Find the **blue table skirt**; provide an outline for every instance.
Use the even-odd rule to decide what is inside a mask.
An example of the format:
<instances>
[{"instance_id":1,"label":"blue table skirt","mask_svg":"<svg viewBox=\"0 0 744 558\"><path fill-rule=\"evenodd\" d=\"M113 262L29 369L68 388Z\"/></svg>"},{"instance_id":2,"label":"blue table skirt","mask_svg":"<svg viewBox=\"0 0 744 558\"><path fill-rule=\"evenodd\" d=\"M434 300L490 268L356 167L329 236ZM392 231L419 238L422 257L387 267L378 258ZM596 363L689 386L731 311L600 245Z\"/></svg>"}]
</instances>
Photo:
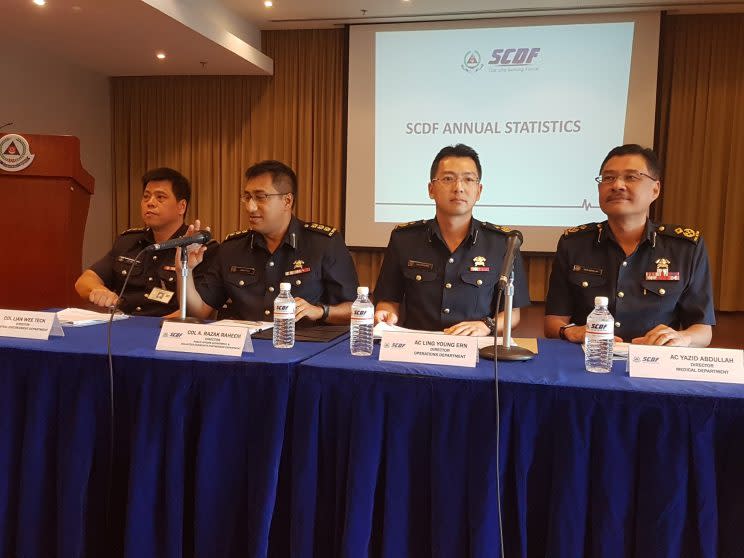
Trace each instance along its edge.
<instances>
[{"instance_id":1,"label":"blue table skirt","mask_svg":"<svg viewBox=\"0 0 744 558\"><path fill-rule=\"evenodd\" d=\"M624 363L618 363L609 376L584 372L581 348L564 342L541 340L539 357L529 363L500 363L501 438L500 447L505 550L508 557L703 557L744 556L744 386L676 381L639 380L627 377ZM292 429L292 462L288 554L293 557L372 556L496 557L499 552L496 488L495 404L491 361L480 362L476 369L400 364L350 356L347 348L339 345L300 364L297 374Z\"/></svg>"},{"instance_id":2,"label":"blue table skirt","mask_svg":"<svg viewBox=\"0 0 744 558\"><path fill-rule=\"evenodd\" d=\"M265 556L274 508L292 376L297 363L329 347L323 343L299 343L291 350L274 350L270 341L254 341L255 353L236 358L154 351L161 320L148 318L134 318L114 324L112 341L115 382L115 434L112 497L108 503L110 433L109 378L106 351L106 325L65 329L66 337L39 341L0 338L0 557L158 556Z\"/></svg>"}]
</instances>

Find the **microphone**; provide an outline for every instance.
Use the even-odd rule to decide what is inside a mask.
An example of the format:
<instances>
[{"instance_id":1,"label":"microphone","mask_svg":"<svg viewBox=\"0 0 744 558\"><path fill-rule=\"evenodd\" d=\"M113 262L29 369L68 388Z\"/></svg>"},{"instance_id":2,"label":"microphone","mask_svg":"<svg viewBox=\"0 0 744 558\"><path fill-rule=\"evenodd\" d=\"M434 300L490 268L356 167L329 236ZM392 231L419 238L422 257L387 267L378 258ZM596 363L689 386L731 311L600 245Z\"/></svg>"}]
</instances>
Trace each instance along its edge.
<instances>
[{"instance_id":1,"label":"microphone","mask_svg":"<svg viewBox=\"0 0 744 558\"><path fill-rule=\"evenodd\" d=\"M150 245L145 248L145 251L151 252L186 246L193 244L207 244L211 239L211 233L205 229L191 236L185 236L159 243L155 243Z\"/></svg>"},{"instance_id":2,"label":"microphone","mask_svg":"<svg viewBox=\"0 0 744 558\"><path fill-rule=\"evenodd\" d=\"M509 278L511 274L517 252L523 241L523 237L520 231L515 229L511 231L507 234L506 247L506 251L503 260L502 268L498 280L498 287L502 290L506 287L509 282Z\"/></svg>"}]
</instances>

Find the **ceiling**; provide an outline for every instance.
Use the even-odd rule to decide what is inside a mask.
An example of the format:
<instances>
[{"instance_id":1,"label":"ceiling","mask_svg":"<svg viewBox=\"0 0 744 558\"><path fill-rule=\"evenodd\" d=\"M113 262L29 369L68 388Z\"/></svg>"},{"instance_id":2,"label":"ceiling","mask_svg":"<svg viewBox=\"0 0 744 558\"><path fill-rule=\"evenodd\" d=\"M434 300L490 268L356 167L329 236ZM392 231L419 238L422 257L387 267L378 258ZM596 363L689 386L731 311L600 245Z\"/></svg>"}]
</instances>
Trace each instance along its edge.
<instances>
[{"instance_id":1,"label":"ceiling","mask_svg":"<svg viewBox=\"0 0 744 558\"><path fill-rule=\"evenodd\" d=\"M39 7L30 0L0 0L4 40L46 51L106 75L272 75L274 63L260 50L260 29L326 28L353 24L432 20L447 20L555 14L652 10L729 11L744 11L744 0L719 1L613 0L390 0L274 0L274 7L266 8L261 0L46 0L46 5ZM158 61L155 54L163 51L167 58Z\"/></svg>"}]
</instances>

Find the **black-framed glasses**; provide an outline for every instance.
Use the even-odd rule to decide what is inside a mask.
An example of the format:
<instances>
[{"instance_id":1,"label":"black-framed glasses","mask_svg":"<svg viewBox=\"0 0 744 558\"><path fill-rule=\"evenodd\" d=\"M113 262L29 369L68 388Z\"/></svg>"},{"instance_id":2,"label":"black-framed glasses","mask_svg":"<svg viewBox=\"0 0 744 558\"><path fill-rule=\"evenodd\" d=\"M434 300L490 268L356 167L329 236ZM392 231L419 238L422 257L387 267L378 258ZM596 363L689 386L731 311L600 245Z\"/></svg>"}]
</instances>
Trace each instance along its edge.
<instances>
[{"instance_id":1,"label":"black-framed glasses","mask_svg":"<svg viewBox=\"0 0 744 558\"><path fill-rule=\"evenodd\" d=\"M439 181L442 185L450 187L454 185L458 182L462 182L466 186L475 186L479 184L480 180L478 177L469 175L463 176L447 175L440 178L434 178L430 181L435 182Z\"/></svg>"},{"instance_id":2,"label":"black-framed glasses","mask_svg":"<svg viewBox=\"0 0 744 558\"><path fill-rule=\"evenodd\" d=\"M267 201L269 197L274 196L281 196L289 194L287 193L273 193L257 192L255 193L245 192L240 196L241 202L247 203L252 200L258 203L263 203Z\"/></svg>"},{"instance_id":3,"label":"black-framed glasses","mask_svg":"<svg viewBox=\"0 0 744 558\"><path fill-rule=\"evenodd\" d=\"M616 180L621 179L626 184L634 184L640 182L645 177L650 179L656 181L657 179L645 173L638 171L640 172L625 173L618 175L602 175L595 177L595 181L600 184L610 185L616 182Z\"/></svg>"}]
</instances>

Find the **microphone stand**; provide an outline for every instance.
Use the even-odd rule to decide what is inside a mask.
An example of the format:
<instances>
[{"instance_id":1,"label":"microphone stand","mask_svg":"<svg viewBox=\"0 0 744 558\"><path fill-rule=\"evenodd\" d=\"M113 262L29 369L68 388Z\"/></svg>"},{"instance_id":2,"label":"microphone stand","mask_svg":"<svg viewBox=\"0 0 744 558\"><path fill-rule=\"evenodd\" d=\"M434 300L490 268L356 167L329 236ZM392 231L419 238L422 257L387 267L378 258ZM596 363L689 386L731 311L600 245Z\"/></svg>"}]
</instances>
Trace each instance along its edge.
<instances>
[{"instance_id":1,"label":"microphone stand","mask_svg":"<svg viewBox=\"0 0 744 558\"><path fill-rule=\"evenodd\" d=\"M487 359L494 359L494 354L497 360L504 361L523 361L532 359L536 355L527 349L517 346L511 346L511 338L512 316L514 288L514 274L512 271L504 295L504 318L503 341L503 345L497 345L497 332L494 330L494 345L491 347L485 347L480 350L480 356ZM503 291L500 286L497 295L497 302L499 300ZM497 323L498 315L498 302L497 305L495 320Z\"/></svg>"},{"instance_id":2,"label":"microphone stand","mask_svg":"<svg viewBox=\"0 0 744 558\"><path fill-rule=\"evenodd\" d=\"M165 318L164 321L183 323L191 323L200 324L205 322L197 318L186 316L187 302L187 280L189 275L188 256L188 247L184 246L181 250L181 262L182 266L181 271L182 280L181 284L180 303L180 316L178 317Z\"/></svg>"}]
</instances>

